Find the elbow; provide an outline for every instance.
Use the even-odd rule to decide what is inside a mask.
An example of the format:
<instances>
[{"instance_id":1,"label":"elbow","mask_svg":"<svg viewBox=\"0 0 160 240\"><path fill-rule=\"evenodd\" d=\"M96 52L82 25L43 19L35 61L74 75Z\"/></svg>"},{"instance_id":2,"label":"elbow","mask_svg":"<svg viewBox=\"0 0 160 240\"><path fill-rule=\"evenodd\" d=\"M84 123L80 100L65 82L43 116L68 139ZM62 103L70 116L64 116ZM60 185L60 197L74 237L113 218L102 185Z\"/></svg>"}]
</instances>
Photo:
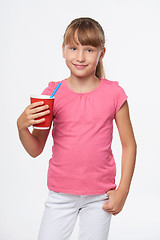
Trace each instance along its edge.
<instances>
[{"instance_id":1,"label":"elbow","mask_svg":"<svg viewBox=\"0 0 160 240\"><path fill-rule=\"evenodd\" d=\"M33 158L37 158L42 152L41 150L40 152L36 152L30 153L28 154Z\"/></svg>"},{"instance_id":2,"label":"elbow","mask_svg":"<svg viewBox=\"0 0 160 240\"><path fill-rule=\"evenodd\" d=\"M38 157L40 154L30 154L31 157L34 158Z\"/></svg>"},{"instance_id":3,"label":"elbow","mask_svg":"<svg viewBox=\"0 0 160 240\"><path fill-rule=\"evenodd\" d=\"M42 152L44 148L44 146L39 145L31 149L26 149L26 150L31 157L34 158L38 157Z\"/></svg>"},{"instance_id":4,"label":"elbow","mask_svg":"<svg viewBox=\"0 0 160 240\"><path fill-rule=\"evenodd\" d=\"M43 153L44 145L39 145L37 149L36 150L32 155L33 158L37 158L40 154L41 156L42 151Z\"/></svg>"}]
</instances>

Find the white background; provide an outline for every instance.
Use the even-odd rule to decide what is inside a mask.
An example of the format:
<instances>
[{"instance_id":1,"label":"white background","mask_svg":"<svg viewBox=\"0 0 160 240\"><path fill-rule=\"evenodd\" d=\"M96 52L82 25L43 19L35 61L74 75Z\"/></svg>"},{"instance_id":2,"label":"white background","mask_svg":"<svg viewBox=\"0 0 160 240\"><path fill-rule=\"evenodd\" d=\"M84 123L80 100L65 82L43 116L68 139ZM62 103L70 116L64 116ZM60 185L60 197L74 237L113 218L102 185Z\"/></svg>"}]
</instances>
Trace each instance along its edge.
<instances>
[{"instance_id":1,"label":"white background","mask_svg":"<svg viewBox=\"0 0 160 240\"><path fill-rule=\"evenodd\" d=\"M0 167L0 240L36 240L48 192L47 185L47 178L48 162L51 156L52 139L50 134L43 153L38 157L34 159L27 154L20 143L16 123L18 117L29 103L29 95L35 93L41 93L50 81L59 81L69 76L69 71L62 56L61 46L65 29L74 18L81 17L91 17L98 21L104 29L106 37L106 54L103 61L107 80L119 82L128 96L130 115L138 147L136 166L129 193L123 210L117 215L112 217L109 240L156 240L160 239L159 219L160 207L160 196L159 192L160 186L160 160L158 152L160 144L160 121L159 108L160 98L159 89L160 73L159 69L160 53L160 2L156 0L118 0L110 1L106 0L90 1L83 0L79 1L29 0L0 0L0 85L1 111L0 124L1 128L0 135L1 140ZM117 170L116 183L119 183L121 167L121 144L116 126L114 121L114 131L112 148L116 162ZM71 240L76 240L78 235L78 219Z\"/></svg>"}]
</instances>

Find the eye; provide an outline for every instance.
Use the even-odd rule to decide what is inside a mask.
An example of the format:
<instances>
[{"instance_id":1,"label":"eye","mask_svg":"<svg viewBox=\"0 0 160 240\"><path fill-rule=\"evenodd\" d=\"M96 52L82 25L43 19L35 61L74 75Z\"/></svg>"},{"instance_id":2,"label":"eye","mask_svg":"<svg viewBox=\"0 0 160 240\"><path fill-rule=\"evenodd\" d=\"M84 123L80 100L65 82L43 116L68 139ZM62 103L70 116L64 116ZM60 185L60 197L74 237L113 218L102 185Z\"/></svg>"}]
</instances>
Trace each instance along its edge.
<instances>
[{"instance_id":1,"label":"eye","mask_svg":"<svg viewBox=\"0 0 160 240\"><path fill-rule=\"evenodd\" d=\"M70 48L74 51L77 49L74 47Z\"/></svg>"},{"instance_id":2,"label":"eye","mask_svg":"<svg viewBox=\"0 0 160 240\"><path fill-rule=\"evenodd\" d=\"M93 50L91 49L86 50L89 52L93 52Z\"/></svg>"}]
</instances>

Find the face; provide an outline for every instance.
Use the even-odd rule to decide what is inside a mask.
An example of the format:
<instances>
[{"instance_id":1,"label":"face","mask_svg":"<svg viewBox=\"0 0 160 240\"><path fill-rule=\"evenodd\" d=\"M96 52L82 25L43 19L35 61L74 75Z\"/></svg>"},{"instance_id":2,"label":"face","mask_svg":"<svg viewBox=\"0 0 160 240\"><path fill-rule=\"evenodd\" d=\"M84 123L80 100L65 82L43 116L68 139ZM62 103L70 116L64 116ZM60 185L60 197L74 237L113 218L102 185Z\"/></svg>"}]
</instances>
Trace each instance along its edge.
<instances>
[{"instance_id":1,"label":"face","mask_svg":"<svg viewBox=\"0 0 160 240\"><path fill-rule=\"evenodd\" d=\"M105 47L103 50L99 47L87 46L89 45L83 46L79 43L78 45L75 43L72 44L68 44L63 47L63 57L65 58L66 64L70 70L72 74L81 77L85 77L90 75L93 73L95 74L97 63L98 65L98 61L101 61L103 57L105 52Z\"/></svg>"}]
</instances>

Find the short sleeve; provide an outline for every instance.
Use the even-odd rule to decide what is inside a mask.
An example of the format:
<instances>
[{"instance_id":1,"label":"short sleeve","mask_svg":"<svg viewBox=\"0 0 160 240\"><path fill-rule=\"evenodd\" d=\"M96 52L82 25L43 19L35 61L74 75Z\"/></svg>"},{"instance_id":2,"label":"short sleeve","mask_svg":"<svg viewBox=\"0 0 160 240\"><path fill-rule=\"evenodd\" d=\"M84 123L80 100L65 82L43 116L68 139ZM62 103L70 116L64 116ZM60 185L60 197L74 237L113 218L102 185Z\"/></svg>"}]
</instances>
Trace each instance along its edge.
<instances>
[{"instance_id":1,"label":"short sleeve","mask_svg":"<svg viewBox=\"0 0 160 240\"><path fill-rule=\"evenodd\" d=\"M127 99L128 97L125 92L123 88L120 86L119 85L119 84L116 80L114 83L114 96L115 110L115 114L117 113L123 104ZM114 116L115 118L115 115Z\"/></svg>"},{"instance_id":2,"label":"short sleeve","mask_svg":"<svg viewBox=\"0 0 160 240\"><path fill-rule=\"evenodd\" d=\"M51 95L56 87L56 84L58 83L54 82L49 82L48 87L45 88L41 94L42 95Z\"/></svg>"}]
</instances>

